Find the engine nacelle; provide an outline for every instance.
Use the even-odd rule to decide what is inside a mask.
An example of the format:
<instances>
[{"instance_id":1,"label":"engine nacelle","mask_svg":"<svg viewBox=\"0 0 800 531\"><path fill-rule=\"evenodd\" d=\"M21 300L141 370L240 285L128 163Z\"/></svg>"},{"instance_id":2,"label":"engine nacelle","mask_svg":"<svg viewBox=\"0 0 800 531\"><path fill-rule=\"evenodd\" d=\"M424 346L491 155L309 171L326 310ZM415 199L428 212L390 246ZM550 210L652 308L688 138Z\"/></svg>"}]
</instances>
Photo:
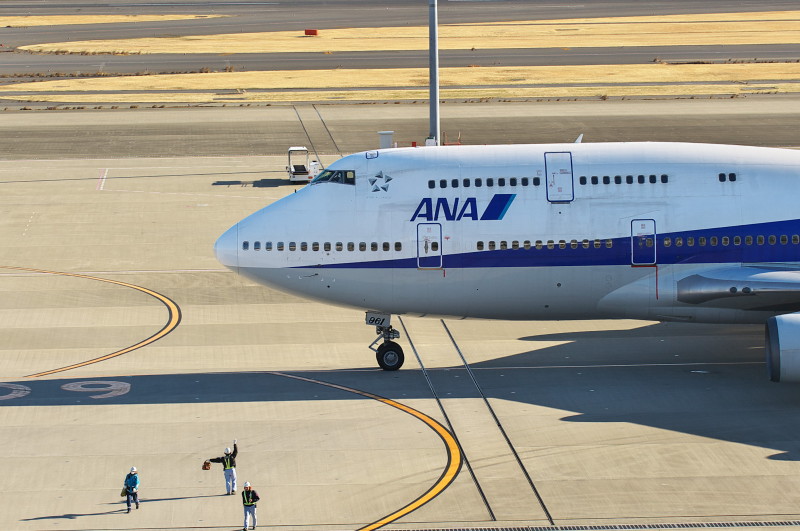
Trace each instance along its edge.
<instances>
[{"instance_id":1,"label":"engine nacelle","mask_svg":"<svg viewBox=\"0 0 800 531\"><path fill-rule=\"evenodd\" d=\"M769 318L766 323L765 352L768 374L772 382L800 382L800 313L792 313Z\"/></svg>"}]
</instances>

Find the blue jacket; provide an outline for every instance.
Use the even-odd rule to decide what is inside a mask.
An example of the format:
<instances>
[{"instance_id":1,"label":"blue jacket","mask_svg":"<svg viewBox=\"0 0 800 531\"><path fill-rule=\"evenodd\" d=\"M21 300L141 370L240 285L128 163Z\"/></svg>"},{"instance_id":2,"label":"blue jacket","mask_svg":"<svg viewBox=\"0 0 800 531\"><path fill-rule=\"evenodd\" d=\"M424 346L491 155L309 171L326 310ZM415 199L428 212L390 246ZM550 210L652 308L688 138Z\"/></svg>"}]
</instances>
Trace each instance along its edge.
<instances>
[{"instance_id":1,"label":"blue jacket","mask_svg":"<svg viewBox=\"0 0 800 531\"><path fill-rule=\"evenodd\" d=\"M124 483L126 490L130 493L134 492L134 490L139 488L140 482L138 474L133 473L129 473L126 477Z\"/></svg>"}]
</instances>

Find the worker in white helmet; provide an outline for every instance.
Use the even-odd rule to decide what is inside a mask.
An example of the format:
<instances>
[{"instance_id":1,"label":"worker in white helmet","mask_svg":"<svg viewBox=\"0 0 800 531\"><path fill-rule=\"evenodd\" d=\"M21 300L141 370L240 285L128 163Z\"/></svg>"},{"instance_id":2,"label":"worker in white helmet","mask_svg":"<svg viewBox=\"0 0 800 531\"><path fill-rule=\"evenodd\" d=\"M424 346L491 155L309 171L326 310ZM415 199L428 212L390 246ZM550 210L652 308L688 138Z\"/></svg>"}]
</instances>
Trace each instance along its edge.
<instances>
[{"instance_id":1,"label":"worker in white helmet","mask_svg":"<svg viewBox=\"0 0 800 531\"><path fill-rule=\"evenodd\" d=\"M140 483L137 469L134 465L126 476L124 482L124 490L126 494L127 513L131 512L132 501L135 504L137 510L140 506L138 494L138 490Z\"/></svg>"},{"instance_id":2,"label":"worker in white helmet","mask_svg":"<svg viewBox=\"0 0 800 531\"><path fill-rule=\"evenodd\" d=\"M225 448L224 455L220 457L209 459L210 462L222 463L226 486L226 493L229 495L235 494L237 486L236 465L235 459L238 453L237 441L234 439L232 452L230 448Z\"/></svg>"},{"instance_id":3,"label":"worker in white helmet","mask_svg":"<svg viewBox=\"0 0 800 531\"><path fill-rule=\"evenodd\" d=\"M251 484L247 481L242 492L242 496L244 509L244 518L243 531L246 531L248 526L248 521L252 520L252 525L251 529L255 529L257 524L256 505L260 498L256 491L252 489Z\"/></svg>"}]
</instances>

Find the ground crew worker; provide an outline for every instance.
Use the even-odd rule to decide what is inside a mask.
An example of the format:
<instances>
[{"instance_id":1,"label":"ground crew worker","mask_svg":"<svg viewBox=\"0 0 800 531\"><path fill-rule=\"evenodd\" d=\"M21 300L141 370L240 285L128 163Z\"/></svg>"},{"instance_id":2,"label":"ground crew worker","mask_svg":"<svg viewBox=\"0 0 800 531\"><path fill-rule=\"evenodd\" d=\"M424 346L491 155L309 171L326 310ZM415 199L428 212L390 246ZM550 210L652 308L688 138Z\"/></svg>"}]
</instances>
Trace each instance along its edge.
<instances>
[{"instance_id":1,"label":"ground crew worker","mask_svg":"<svg viewBox=\"0 0 800 531\"><path fill-rule=\"evenodd\" d=\"M227 494L230 495L235 494L237 486L236 466L235 459L238 453L237 441L234 440L232 453L230 448L225 448L224 455L225 456L209 459L210 462L214 462L221 463L223 466Z\"/></svg>"},{"instance_id":2,"label":"ground crew worker","mask_svg":"<svg viewBox=\"0 0 800 531\"><path fill-rule=\"evenodd\" d=\"M257 524L256 507L256 503L261 499L255 490L253 490L249 482L245 482L242 494L244 510L244 518L243 531L247 530L249 520L252 516L252 525L251 529L255 529Z\"/></svg>"},{"instance_id":3,"label":"ground crew worker","mask_svg":"<svg viewBox=\"0 0 800 531\"><path fill-rule=\"evenodd\" d=\"M133 501L136 505L136 509L139 509L138 490L140 483L138 472L134 465L126 476L124 482L124 487L126 494L127 513L131 513L131 505Z\"/></svg>"}]
</instances>

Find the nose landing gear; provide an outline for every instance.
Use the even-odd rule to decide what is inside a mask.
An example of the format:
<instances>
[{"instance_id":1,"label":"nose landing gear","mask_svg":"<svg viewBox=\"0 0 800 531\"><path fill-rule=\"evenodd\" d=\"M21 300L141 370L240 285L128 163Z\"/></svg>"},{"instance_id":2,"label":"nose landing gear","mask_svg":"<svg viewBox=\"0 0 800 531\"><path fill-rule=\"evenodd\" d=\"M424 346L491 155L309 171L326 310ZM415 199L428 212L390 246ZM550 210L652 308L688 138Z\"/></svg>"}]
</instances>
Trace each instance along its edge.
<instances>
[{"instance_id":1,"label":"nose landing gear","mask_svg":"<svg viewBox=\"0 0 800 531\"><path fill-rule=\"evenodd\" d=\"M404 354L400 345L392 340L400 337L400 333L390 325L390 315L367 312L366 320L366 324L376 326L376 332L379 336L368 347L376 352L376 358L379 365L382 369L389 371L394 371L400 369L404 362ZM376 348L373 346L381 340L383 340L382 344Z\"/></svg>"}]
</instances>

